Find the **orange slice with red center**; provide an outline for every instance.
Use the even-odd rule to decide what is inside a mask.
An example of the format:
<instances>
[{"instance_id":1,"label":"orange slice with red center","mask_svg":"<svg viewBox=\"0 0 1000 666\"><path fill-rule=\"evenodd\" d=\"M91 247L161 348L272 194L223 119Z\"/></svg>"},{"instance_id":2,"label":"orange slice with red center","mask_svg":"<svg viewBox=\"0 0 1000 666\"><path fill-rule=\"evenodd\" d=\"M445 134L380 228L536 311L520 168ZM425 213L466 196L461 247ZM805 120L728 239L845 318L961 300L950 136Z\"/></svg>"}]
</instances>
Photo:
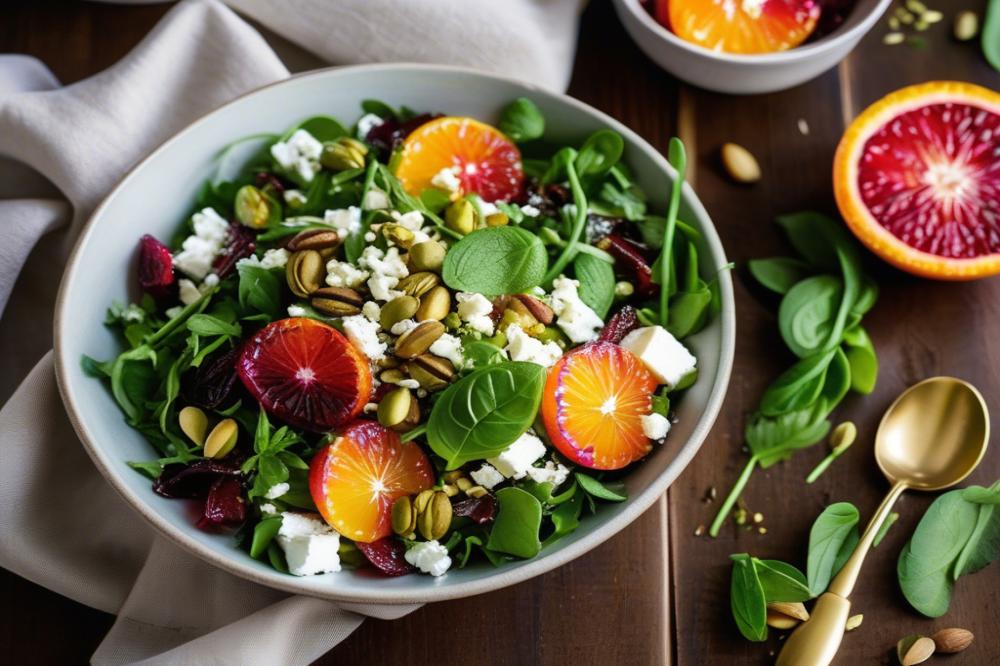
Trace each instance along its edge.
<instances>
[{"instance_id":1,"label":"orange slice with red center","mask_svg":"<svg viewBox=\"0 0 1000 666\"><path fill-rule=\"evenodd\" d=\"M408 136L403 144L395 174L409 193L418 196L426 189L434 187L432 181L442 170L449 169L460 182L460 195L475 193L488 202L509 201L520 194L523 182L523 173L520 153L516 145L498 130L475 119L464 117L441 117L421 125Z\"/></svg>"},{"instance_id":2,"label":"orange slice with red center","mask_svg":"<svg viewBox=\"0 0 1000 666\"><path fill-rule=\"evenodd\" d=\"M391 506L399 497L413 495L432 486L434 482L433 471L430 462L418 445L412 442L402 442L398 434L375 422L357 421L345 429L339 437L316 453L310 464L309 482L311 495L320 513L331 527L350 540L369 543L391 535Z\"/></svg>"},{"instance_id":3,"label":"orange slice with red center","mask_svg":"<svg viewBox=\"0 0 1000 666\"><path fill-rule=\"evenodd\" d=\"M849 126L837 149L832 178L838 207L851 230L873 252L895 266L917 275L946 280L967 280L1000 273L1000 93L962 82L933 82L902 88L870 106Z\"/></svg>"},{"instance_id":4,"label":"orange slice with red center","mask_svg":"<svg viewBox=\"0 0 1000 666\"><path fill-rule=\"evenodd\" d=\"M650 413L652 395L658 384L636 355L617 345L605 342L595 342L578 348L564 355L551 370L547 380L541 410L544 424L550 439L560 452L572 461L589 468L607 470L620 469L646 455L651 449L651 442L643 432L641 417Z\"/></svg>"},{"instance_id":5,"label":"orange slice with red center","mask_svg":"<svg viewBox=\"0 0 1000 666\"><path fill-rule=\"evenodd\" d=\"M307 318L290 318L271 323L246 341L236 364L237 373L244 385L267 413L291 425L314 432L326 432L351 420L360 412L371 394L372 378L369 362L345 336L329 325Z\"/></svg>"},{"instance_id":6,"label":"orange slice with red center","mask_svg":"<svg viewBox=\"0 0 1000 666\"><path fill-rule=\"evenodd\" d=\"M662 24L667 17L669 28L682 39L715 51L742 54L758 54L782 51L798 46L812 34L818 23L821 10L816 0L657 0L655 15Z\"/></svg>"}]
</instances>

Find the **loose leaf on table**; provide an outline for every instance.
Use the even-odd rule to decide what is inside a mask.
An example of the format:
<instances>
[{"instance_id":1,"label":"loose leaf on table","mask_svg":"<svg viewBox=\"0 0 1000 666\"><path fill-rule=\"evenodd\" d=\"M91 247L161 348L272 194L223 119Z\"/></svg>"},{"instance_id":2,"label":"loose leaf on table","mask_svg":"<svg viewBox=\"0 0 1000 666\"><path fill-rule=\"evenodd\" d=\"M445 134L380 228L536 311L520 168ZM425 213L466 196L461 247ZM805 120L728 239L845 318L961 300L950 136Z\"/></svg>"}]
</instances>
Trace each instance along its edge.
<instances>
[{"instance_id":1,"label":"loose leaf on table","mask_svg":"<svg viewBox=\"0 0 1000 666\"><path fill-rule=\"evenodd\" d=\"M545 369L540 365L524 362L505 362L486 366L476 370L446 389L434 405L428 422L427 441L432 450L447 461L447 469L454 469L467 462L497 455L524 433L534 420L537 413L546 376Z\"/></svg>"},{"instance_id":2,"label":"loose leaf on table","mask_svg":"<svg viewBox=\"0 0 1000 666\"><path fill-rule=\"evenodd\" d=\"M879 365L874 347L865 329L860 326L856 326L844 333L844 341L846 345L846 358L850 367L851 389L862 394L870 394L874 389L876 383Z\"/></svg>"},{"instance_id":3,"label":"loose leaf on table","mask_svg":"<svg viewBox=\"0 0 1000 666\"><path fill-rule=\"evenodd\" d=\"M820 395L825 383L828 368L835 355L835 350L804 358L782 374L767 388L761 400L760 409L761 413L767 416L777 416L792 411L806 408L813 404Z\"/></svg>"},{"instance_id":4,"label":"loose leaf on table","mask_svg":"<svg viewBox=\"0 0 1000 666\"><path fill-rule=\"evenodd\" d=\"M790 456L795 450L813 445L823 439L829 431L830 425L826 419L827 411L822 405L815 405L809 408L786 413L776 417L766 417L759 414L751 418L745 430L746 443L761 466L766 468Z\"/></svg>"},{"instance_id":5,"label":"loose leaf on table","mask_svg":"<svg viewBox=\"0 0 1000 666\"><path fill-rule=\"evenodd\" d=\"M732 613L741 634L749 640L757 642L764 641L767 637L766 614L766 597L752 557L746 554L731 555L733 563L730 596Z\"/></svg>"},{"instance_id":6,"label":"loose leaf on table","mask_svg":"<svg viewBox=\"0 0 1000 666\"><path fill-rule=\"evenodd\" d=\"M601 319L605 318L614 300L614 293L616 281L612 265L592 255L582 253L577 255L573 262L574 276L580 282L579 291L580 299L592 309Z\"/></svg>"},{"instance_id":7,"label":"loose leaf on table","mask_svg":"<svg viewBox=\"0 0 1000 666\"><path fill-rule=\"evenodd\" d=\"M521 97L516 99L504 108L497 128L516 143L520 143L540 138L544 134L545 126L545 120L543 115L536 105L528 98Z\"/></svg>"},{"instance_id":8,"label":"loose leaf on table","mask_svg":"<svg viewBox=\"0 0 1000 666\"><path fill-rule=\"evenodd\" d=\"M544 246L538 236L518 227L505 226L481 229L466 236L450 248L443 266L443 280L452 289L492 296L524 292L542 283L547 268L547 254Z\"/></svg>"},{"instance_id":9,"label":"loose leaf on table","mask_svg":"<svg viewBox=\"0 0 1000 666\"><path fill-rule=\"evenodd\" d=\"M542 505L531 493L514 487L500 489L496 494L499 507L486 547L493 551L504 553L523 558L533 558L540 550L539 530L542 518Z\"/></svg>"},{"instance_id":10,"label":"loose leaf on table","mask_svg":"<svg viewBox=\"0 0 1000 666\"><path fill-rule=\"evenodd\" d=\"M841 224L825 215L809 211L804 211L778 216L777 224L783 228L792 245L806 261L818 269L828 271L838 271L841 266L837 253L838 248L856 248L855 242Z\"/></svg>"},{"instance_id":11,"label":"loose leaf on table","mask_svg":"<svg viewBox=\"0 0 1000 666\"><path fill-rule=\"evenodd\" d=\"M779 327L782 337L789 349L801 359L821 351L830 339L844 292L842 279L824 274L807 278L791 288L782 300L778 315Z\"/></svg>"},{"instance_id":12,"label":"loose leaf on table","mask_svg":"<svg viewBox=\"0 0 1000 666\"><path fill-rule=\"evenodd\" d=\"M850 538L851 532L857 528L860 517L857 508L845 501L828 506L813 524L810 532L807 565L807 578L809 588L813 595L817 596L825 591L837 570L838 559L844 549L844 545Z\"/></svg>"},{"instance_id":13,"label":"loose leaf on table","mask_svg":"<svg viewBox=\"0 0 1000 666\"><path fill-rule=\"evenodd\" d=\"M811 275L813 271L808 264L798 259L782 257L765 258L748 261L748 268L756 280L763 286L779 294L784 295L796 284Z\"/></svg>"},{"instance_id":14,"label":"loose leaf on table","mask_svg":"<svg viewBox=\"0 0 1000 666\"><path fill-rule=\"evenodd\" d=\"M809 589L805 575L794 566L777 560L761 560L753 557L755 566L764 594L767 603L778 602L799 602L808 600L814 596Z\"/></svg>"}]
</instances>

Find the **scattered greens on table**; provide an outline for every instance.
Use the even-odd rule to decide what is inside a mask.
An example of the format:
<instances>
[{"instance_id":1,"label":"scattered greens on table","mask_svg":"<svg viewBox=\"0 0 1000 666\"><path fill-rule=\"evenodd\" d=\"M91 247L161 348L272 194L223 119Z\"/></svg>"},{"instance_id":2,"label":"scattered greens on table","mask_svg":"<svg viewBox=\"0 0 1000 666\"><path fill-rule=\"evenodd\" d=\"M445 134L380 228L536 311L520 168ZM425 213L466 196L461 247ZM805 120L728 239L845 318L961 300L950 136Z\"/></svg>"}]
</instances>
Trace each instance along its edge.
<instances>
[{"instance_id":1,"label":"scattered greens on table","mask_svg":"<svg viewBox=\"0 0 1000 666\"><path fill-rule=\"evenodd\" d=\"M490 298L522 293L544 299L562 274L579 280L579 297L606 325L601 335L616 342L637 326L661 325L681 340L701 330L719 310L717 282L702 279L698 232L677 218L686 159L681 141L671 141L668 158L681 176L673 183L665 218L647 211L646 199L621 160L625 141L614 131L600 129L575 146L546 142L544 116L530 100L521 98L504 108L498 127L521 146L527 188L518 202L489 204L475 194L453 196L436 185L414 197L395 176L400 142L415 125L435 117L371 100L362 103L366 116L351 129L329 116L312 116L280 135L262 134L229 145L220 155L217 176L202 186L193 211L230 224L225 243L215 251L210 275L173 274L181 245L198 234L196 218L165 245L148 236L142 240L167 263L139 266L146 293L137 304L110 307L106 324L119 335L126 350L108 363L83 358L85 371L107 382L128 423L142 433L158 453L154 460L128 463L154 480L154 490L165 496L205 501L200 528L235 527L242 548L281 571L296 573L285 547L297 537L283 532L283 515L318 511L309 479L312 457L336 438L320 430L300 427L265 412L235 374L235 361L260 329L289 316L310 318L346 332L344 321L362 309L319 303L292 264L298 250L284 248L312 232L343 234L323 258L355 267L372 245L384 256L409 233L419 232L442 247L437 266L443 288ZM449 379L436 385L413 374L419 419L402 432L402 440L417 442L432 463L434 497L447 495L455 517L442 528L428 520L408 534L395 529L411 515L392 511L394 535L366 544L339 538L339 562L355 566L367 559L386 574L409 572L401 553L437 540L460 568L477 552L495 565L517 558L529 558L579 527L584 510L594 514L599 503L627 500L620 474L590 470L555 453L538 416L548 373L541 363L507 360L505 334L486 335L453 310L439 320L461 344L461 358ZM546 444L545 472L508 478L474 496L463 494L473 484L467 475L532 431ZM319 155L284 164L273 151L305 133L323 145ZM653 414L668 417L671 403L697 376L691 372L678 386L662 387L651 398ZM554 322L531 333L562 352L576 346ZM232 419L232 438L210 443L205 428ZM401 229L401 217L415 211L422 220L420 229ZM357 214L357 219L337 226L327 217L330 212ZM192 277L183 300L177 303L176 278ZM399 341L383 327L374 343ZM382 197L385 205L367 205L371 196ZM366 409L358 418L373 420L377 415ZM389 421L379 404L378 422Z\"/></svg>"},{"instance_id":2,"label":"scattered greens on table","mask_svg":"<svg viewBox=\"0 0 1000 666\"><path fill-rule=\"evenodd\" d=\"M758 408L748 419L744 435L751 456L735 485L721 506L709 530L709 534L716 537L756 466L767 468L822 440L830 430L829 416L850 389L866 395L874 389L878 368L874 347L861 323L863 315L874 305L878 294L876 284L862 273L857 245L840 224L818 213L803 212L779 217L777 221L798 253L798 258L780 257L754 260L749 263L750 272L764 287L782 296L778 316L781 339L800 360L776 379L765 391Z\"/></svg>"}]
</instances>

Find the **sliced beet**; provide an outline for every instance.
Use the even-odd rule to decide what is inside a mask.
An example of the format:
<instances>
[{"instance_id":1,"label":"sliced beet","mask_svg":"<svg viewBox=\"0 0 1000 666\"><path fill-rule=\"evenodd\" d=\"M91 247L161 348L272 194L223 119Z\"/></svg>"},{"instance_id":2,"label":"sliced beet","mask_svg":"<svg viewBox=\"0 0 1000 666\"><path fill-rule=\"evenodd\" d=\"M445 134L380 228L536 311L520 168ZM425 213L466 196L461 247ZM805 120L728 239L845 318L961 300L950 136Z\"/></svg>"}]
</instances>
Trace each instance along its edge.
<instances>
[{"instance_id":1,"label":"sliced beet","mask_svg":"<svg viewBox=\"0 0 1000 666\"><path fill-rule=\"evenodd\" d=\"M616 263L627 271L633 276L636 292L639 296L650 296L658 292L658 286L652 282L652 274L651 263L640 246L636 243L617 234L611 234L598 243L598 247L607 251L616 259Z\"/></svg>"},{"instance_id":2,"label":"sliced beet","mask_svg":"<svg viewBox=\"0 0 1000 666\"><path fill-rule=\"evenodd\" d=\"M138 272L140 287L156 299L164 299L172 294L175 288L175 278L173 266L173 258L169 248L153 236L147 234L141 237L139 247L139 261Z\"/></svg>"},{"instance_id":3,"label":"sliced beet","mask_svg":"<svg viewBox=\"0 0 1000 666\"><path fill-rule=\"evenodd\" d=\"M232 271L238 261L252 255L256 248L256 231L239 223L231 223L226 245L213 262L213 272L221 279L227 277Z\"/></svg>"},{"instance_id":4,"label":"sliced beet","mask_svg":"<svg viewBox=\"0 0 1000 666\"><path fill-rule=\"evenodd\" d=\"M241 351L237 348L232 350L217 353L204 360L187 382L185 388L185 396L190 403L206 409L213 410L220 408L230 402L237 388L237 381L236 362Z\"/></svg>"},{"instance_id":5,"label":"sliced beet","mask_svg":"<svg viewBox=\"0 0 1000 666\"><path fill-rule=\"evenodd\" d=\"M176 464L167 466L153 484L153 491L162 496L173 499L206 499L209 495L213 485L219 478L224 477L238 478L241 474L237 460L214 460L208 459L195 461L189 465Z\"/></svg>"},{"instance_id":6,"label":"sliced beet","mask_svg":"<svg viewBox=\"0 0 1000 666\"><path fill-rule=\"evenodd\" d=\"M406 547L401 541L394 537L386 537L370 543L355 542L356 547L373 566L381 573L387 576L400 576L413 572L417 570L405 560Z\"/></svg>"},{"instance_id":7,"label":"sliced beet","mask_svg":"<svg viewBox=\"0 0 1000 666\"><path fill-rule=\"evenodd\" d=\"M230 476L219 476L211 486L206 499L201 520L196 525L202 529L223 526L235 526L241 524L246 519L246 502L243 496L242 484L239 478Z\"/></svg>"},{"instance_id":8,"label":"sliced beet","mask_svg":"<svg viewBox=\"0 0 1000 666\"><path fill-rule=\"evenodd\" d=\"M494 496L489 493L480 497L476 498L471 497L460 501L453 504L453 514L456 516L469 518L474 522L480 525L486 524L492 522L496 516L497 508L497 504Z\"/></svg>"}]
</instances>

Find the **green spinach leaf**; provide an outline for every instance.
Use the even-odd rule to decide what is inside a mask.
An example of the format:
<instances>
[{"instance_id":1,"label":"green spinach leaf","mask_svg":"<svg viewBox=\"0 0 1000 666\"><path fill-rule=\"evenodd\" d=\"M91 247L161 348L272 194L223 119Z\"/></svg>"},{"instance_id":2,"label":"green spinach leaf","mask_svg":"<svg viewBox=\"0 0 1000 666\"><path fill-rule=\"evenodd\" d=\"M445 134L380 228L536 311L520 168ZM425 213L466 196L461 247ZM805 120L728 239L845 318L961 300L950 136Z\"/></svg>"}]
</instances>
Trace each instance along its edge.
<instances>
[{"instance_id":1,"label":"green spinach leaf","mask_svg":"<svg viewBox=\"0 0 1000 666\"><path fill-rule=\"evenodd\" d=\"M576 472L575 476L581 488L588 494L594 497L608 501L617 502L624 501L628 498L623 486L612 488L589 476L580 472Z\"/></svg>"},{"instance_id":2,"label":"green spinach leaf","mask_svg":"<svg viewBox=\"0 0 1000 666\"><path fill-rule=\"evenodd\" d=\"M620 134L608 129L601 129L590 135L581 147L575 159L575 170L580 177L599 175L608 172L620 159L624 150L624 141Z\"/></svg>"},{"instance_id":3,"label":"green spinach leaf","mask_svg":"<svg viewBox=\"0 0 1000 666\"><path fill-rule=\"evenodd\" d=\"M858 511L852 504L841 502L828 506L813 524L810 532L807 565L808 586L814 597L825 592L836 571L836 564L845 542L849 539L851 533L857 526L860 519Z\"/></svg>"},{"instance_id":4,"label":"green spinach leaf","mask_svg":"<svg viewBox=\"0 0 1000 666\"><path fill-rule=\"evenodd\" d=\"M734 562L731 583L730 597L732 614L741 634L749 640L762 643L767 637L766 614L766 600L763 588L752 557L745 553L730 556Z\"/></svg>"},{"instance_id":5,"label":"green spinach leaf","mask_svg":"<svg viewBox=\"0 0 1000 666\"><path fill-rule=\"evenodd\" d=\"M526 97L516 99L503 109L498 129L517 144L543 137L545 127L545 117L534 103Z\"/></svg>"},{"instance_id":6,"label":"green spinach leaf","mask_svg":"<svg viewBox=\"0 0 1000 666\"><path fill-rule=\"evenodd\" d=\"M580 298L601 318L605 318L614 300L615 278L614 271L611 265L604 261L591 255L581 253L576 256L573 263L575 277L580 282L579 293Z\"/></svg>"},{"instance_id":7,"label":"green spinach leaf","mask_svg":"<svg viewBox=\"0 0 1000 666\"><path fill-rule=\"evenodd\" d=\"M804 358L782 374L768 387L761 399L760 412L766 416L777 416L792 411L808 408L816 401L823 389L826 380L827 370L835 355L834 350Z\"/></svg>"},{"instance_id":8,"label":"green spinach leaf","mask_svg":"<svg viewBox=\"0 0 1000 666\"><path fill-rule=\"evenodd\" d=\"M540 502L528 492L514 487L500 489L496 494L498 505L498 512L486 546L491 550L524 558L535 557L541 548L539 533L542 517L542 507Z\"/></svg>"},{"instance_id":9,"label":"green spinach leaf","mask_svg":"<svg viewBox=\"0 0 1000 666\"><path fill-rule=\"evenodd\" d=\"M748 262L748 268L755 279L763 286L779 294L785 295L794 285L813 274L810 266L804 262L794 258L778 257L773 258L757 259Z\"/></svg>"},{"instance_id":10,"label":"green spinach leaf","mask_svg":"<svg viewBox=\"0 0 1000 666\"><path fill-rule=\"evenodd\" d=\"M480 229L468 235L451 247L445 258L442 276L445 283L453 289L493 296L523 292L541 284L547 268L547 253L539 237L519 227L504 226Z\"/></svg>"},{"instance_id":11,"label":"green spinach leaf","mask_svg":"<svg viewBox=\"0 0 1000 666\"><path fill-rule=\"evenodd\" d=\"M238 295L240 306L251 312L263 314L272 319L281 318L281 281L275 273L261 267L245 263L237 266L239 277Z\"/></svg>"},{"instance_id":12,"label":"green spinach leaf","mask_svg":"<svg viewBox=\"0 0 1000 666\"><path fill-rule=\"evenodd\" d=\"M766 603L779 602L799 602L808 600L814 596L808 586L806 576L794 566L777 560L761 560L753 557L754 565L764 592Z\"/></svg>"}]
</instances>

